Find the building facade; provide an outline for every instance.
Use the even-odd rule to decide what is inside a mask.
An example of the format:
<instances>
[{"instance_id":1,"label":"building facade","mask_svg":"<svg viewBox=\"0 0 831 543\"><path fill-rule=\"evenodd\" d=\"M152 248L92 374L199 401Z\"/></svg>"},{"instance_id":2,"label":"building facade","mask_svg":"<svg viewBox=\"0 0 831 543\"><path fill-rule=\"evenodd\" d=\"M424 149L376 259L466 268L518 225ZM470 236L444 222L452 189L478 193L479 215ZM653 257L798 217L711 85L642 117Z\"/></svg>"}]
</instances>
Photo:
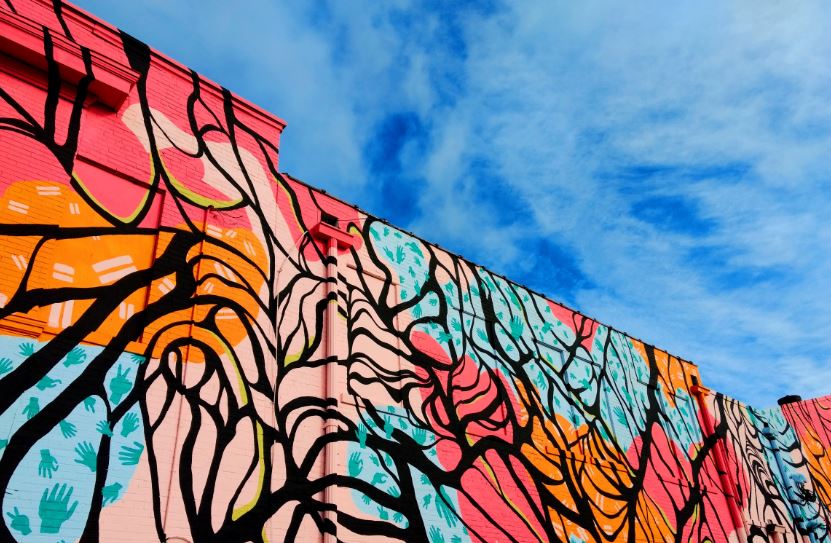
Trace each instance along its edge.
<instances>
[{"instance_id":1,"label":"building facade","mask_svg":"<svg viewBox=\"0 0 831 543\"><path fill-rule=\"evenodd\" d=\"M0 485L2 541L352 542L387 541L446 543L481 542L831 542L831 397L805 401L787 397L778 408L758 410L705 388L696 366L546 298L278 171L280 120L83 11L56 0L7 0L0 5Z\"/></svg>"}]
</instances>

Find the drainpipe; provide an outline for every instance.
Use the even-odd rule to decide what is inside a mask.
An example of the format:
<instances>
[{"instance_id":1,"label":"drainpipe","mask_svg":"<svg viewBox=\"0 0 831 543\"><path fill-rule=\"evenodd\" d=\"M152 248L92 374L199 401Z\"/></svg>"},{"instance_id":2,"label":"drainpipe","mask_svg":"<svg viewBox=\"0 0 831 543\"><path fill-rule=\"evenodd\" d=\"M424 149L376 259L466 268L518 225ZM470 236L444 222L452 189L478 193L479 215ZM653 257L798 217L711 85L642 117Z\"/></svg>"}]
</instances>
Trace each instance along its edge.
<instances>
[{"instance_id":1,"label":"drainpipe","mask_svg":"<svg viewBox=\"0 0 831 543\"><path fill-rule=\"evenodd\" d=\"M337 217L324 213L319 224L313 228L313 235L318 239L325 242L327 247L326 268L327 287L326 291L327 303L325 337L325 354L327 361L325 375L324 395L330 407L337 407L338 403L337 385L338 371L337 362L340 358L337 342L339 338L338 301L338 266L337 259L339 247L350 247L353 243L352 236L339 228ZM334 533L325 532L324 543L337 543L337 533L336 488L330 484L324 488L324 502L326 506L324 516L335 528ZM333 439L326 443L323 451L324 457L325 475L338 473L338 445ZM338 423L327 418L324 423L322 432L326 435L339 431Z\"/></svg>"},{"instance_id":2,"label":"drainpipe","mask_svg":"<svg viewBox=\"0 0 831 543\"><path fill-rule=\"evenodd\" d=\"M739 543L747 543L747 537L746 524L736 494L738 487L734 481L728 468L727 455L724 446L724 436L719 435L713 449L715 463L721 484L724 489L727 504L730 515ZM693 375L690 389L696 400L697 405L702 416L702 421L706 435L716 435L714 421L706 402L706 396L710 390L699 384L697 377Z\"/></svg>"},{"instance_id":3,"label":"drainpipe","mask_svg":"<svg viewBox=\"0 0 831 543\"><path fill-rule=\"evenodd\" d=\"M337 398L335 394L336 364L334 360L338 358L336 349L337 329L338 286L337 279L337 240L333 237L328 240L327 263L327 290L326 295L328 300L326 315L326 350L325 354L327 359L325 382L325 397L330 405L337 405ZM335 527L335 533L325 532L324 537L324 543L335 543L337 526L336 519L334 487L328 484L324 490L324 502L327 508L324 515ZM336 473L336 458L335 443L328 440L324 448L325 462L325 475ZM335 433L338 429L337 423L326 418L324 424L324 434Z\"/></svg>"}]
</instances>

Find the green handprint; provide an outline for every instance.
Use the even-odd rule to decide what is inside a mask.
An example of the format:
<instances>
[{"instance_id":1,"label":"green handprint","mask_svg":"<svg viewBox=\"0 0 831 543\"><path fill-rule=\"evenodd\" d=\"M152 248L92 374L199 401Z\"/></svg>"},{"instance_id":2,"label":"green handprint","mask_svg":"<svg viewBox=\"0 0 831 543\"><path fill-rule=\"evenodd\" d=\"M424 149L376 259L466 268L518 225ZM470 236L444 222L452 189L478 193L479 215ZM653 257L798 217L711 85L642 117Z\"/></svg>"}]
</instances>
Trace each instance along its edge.
<instances>
[{"instance_id":1,"label":"green handprint","mask_svg":"<svg viewBox=\"0 0 831 543\"><path fill-rule=\"evenodd\" d=\"M19 345L19 351L18 351L21 356L28 357L32 355L36 350L34 343L28 342Z\"/></svg>"},{"instance_id":2,"label":"green handprint","mask_svg":"<svg viewBox=\"0 0 831 543\"><path fill-rule=\"evenodd\" d=\"M14 512L7 512L7 516L11 519L10 527L23 535L27 535L31 533L30 522L28 516L19 513L18 507L14 507Z\"/></svg>"},{"instance_id":3,"label":"green handprint","mask_svg":"<svg viewBox=\"0 0 831 543\"><path fill-rule=\"evenodd\" d=\"M113 484L106 486L102 488L103 504L106 505L109 503L115 502L119 497L122 485L118 483L113 483Z\"/></svg>"},{"instance_id":4,"label":"green handprint","mask_svg":"<svg viewBox=\"0 0 831 543\"><path fill-rule=\"evenodd\" d=\"M104 420L98 422L96 428L98 432L112 438L113 432L108 422Z\"/></svg>"},{"instance_id":5,"label":"green handprint","mask_svg":"<svg viewBox=\"0 0 831 543\"><path fill-rule=\"evenodd\" d=\"M75 460L75 462L88 467L93 472L95 472L97 468L97 454L92 444L85 440L77 445L74 450L78 456Z\"/></svg>"},{"instance_id":6,"label":"green handprint","mask_svg":"<svg viewBox=\"0 0 831 543\"><path fill-rule=\"evenodd\" d=\"M124 395L130 391L132 387L132 383L127 379L127 375L131 372L131 367L122 372L122 366L118 365L117 374L110 382L110 399L114 404L118 404Z\"/></svg>"},{"instance_id":7,"label":"green handprint","mask_svg":"<svg viewBox=\"0 0 831 543\"><path fill-rule=\"evenodd\" d=\"M89 412L95 413L96 400L94 396L90 396L86 398L83 400L85 410Z\"/></svg>"},{"instance_id":8,"label":"green handprint","mask_svg":"<svg viewBox=\"0 0 831 543\"><path fill-rule=\"evenodd\" d=\"M144 448L143 444L137 441L133 442L134 447L122 446L119 455L119 459L123 465L137 465L143 452Z\"/></svg>"},{"instance_id":9,"label":"green handprint","mask_svg":"<svg viewBox=\"0 0 831 543\"><path fill-rule=\"evenodd\" d=\"M361 458L359 453L355 452L350 457L348 463L348 472L351 477L356 477L362 472L363 468L363 461Z\"/></svg>"},{"instance_id":10,"label":"green handprint","mask_svg":"<svg viewBox=\"0 0 831 543\"><path fill-rule=\"evenodd\" d=\"M40 412L39 402L37 397L30 397L28 404L23 408L23 413L27 418L27 420L30 420Z\"/></svg>"},{"instance_id":11,"label":"green handprint","mask_svg":"<svg viewBox=\"0 0 831 543\"><path fill-rule=\"evenodd\" d=\"M59 466L57 459L51 455L50 449L40 449L40 455L41 459L38 468L38 476L52 478L52 472L58 470Z\"/></svg>"},{"instance_id":12,"label":"green handprint","mask_svg":"<svg viewBox=\"0 0 831 543\"><path fill-rule=\"evenodd\" d=\"M126 437L138 428L139 424L139 417L134 413L130 412L126 414L122 423L121 436Z\"/></svg>"},{"instance_id":13,"label":"green handprint","mask_svg":"<svg viewBox=\"0 0 831 543\"><path fill-rule=\"evenodd\" d=\"M61 433L64 438L69 438L74 437L77 433L76 426L66 420L62 420L59 424L59 426Z\"/></svg>"},{"instance_id":14,"label":"green handprint","mask_svg":"<svg viewBox=\"0 0 831 543\"><path fill-rule=\"evenodd\" d=\"M73 365L78 365L83 363L86 359L86 354L84 350L79 347L75 347L67 354L63 363L65 367L69 367Z\"/></svg>"},{"instance_id":15,"label":"green handprint","mask_svg":"<svg viewBox=\"0 0 831 543\"><path fill-rule=\"evenodd\" d=\"M48 376L44 376L36 385L37 388L42 391L56 386L62 382L61 380L57 379L53 379Z\"/></svg>"},{"instance_id":16,"label":"green handprint","mask_svg":"<svg viewBox=\"0 0 831 543\"><path fill-rule=\"evenodd\" d=\"M0 358L0 376L13 370L13 363L11 359L3 357L5 358Z\"/></svg>"},{"instance_id":17,"label":"green handprint","mask_svg":"<svg viewBox=\"0 0 831 543\"><path fill-rule=\"evenodd\" d=\"M69 486L67 492L67 485L55 484L50 493L48 488L44 490L42 498L40 502L38 513L41 520L41 525L40 532L52 534L58 533L62 524L72 516L78 504L77 500L73 503L71 507L67 508L73 492L73 487Z\"/></svg>"}]
</instances>

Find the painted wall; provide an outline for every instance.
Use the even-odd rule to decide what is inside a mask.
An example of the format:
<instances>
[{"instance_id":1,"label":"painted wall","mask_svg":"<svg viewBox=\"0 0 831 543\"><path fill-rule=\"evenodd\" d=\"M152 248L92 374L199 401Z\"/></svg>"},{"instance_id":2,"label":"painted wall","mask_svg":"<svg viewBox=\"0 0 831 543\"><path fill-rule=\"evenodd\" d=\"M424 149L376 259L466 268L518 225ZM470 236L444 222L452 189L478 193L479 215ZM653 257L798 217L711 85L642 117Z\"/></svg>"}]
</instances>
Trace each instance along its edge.
<instances>
[{"instance_id":1,"label":"painted wall","mask_svg":"<svg viewBox=\"0 0 831 543\"><path fill-rule=\"evenodd\" d=\"M0 541L325 541L428 541L432 543L567 541L828 541L828 401L759 411L705 389L695 366L590 319L277 172L281 121L71 6L36 0L17 0L0 7L0 229Z\"/></svg>"}]
</instances>

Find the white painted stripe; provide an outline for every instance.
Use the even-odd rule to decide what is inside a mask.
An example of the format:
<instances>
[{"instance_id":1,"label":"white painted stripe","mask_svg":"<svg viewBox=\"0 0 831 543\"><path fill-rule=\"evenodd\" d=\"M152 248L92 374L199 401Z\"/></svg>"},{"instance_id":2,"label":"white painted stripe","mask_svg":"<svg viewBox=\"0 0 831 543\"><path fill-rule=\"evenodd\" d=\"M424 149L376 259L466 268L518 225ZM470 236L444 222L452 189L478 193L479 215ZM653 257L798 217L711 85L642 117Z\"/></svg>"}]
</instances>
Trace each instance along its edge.
<instances>
[{"instance_id":1,"label":"white painted stripe","mask_svg":"<svg viewBox=\"0 0 831 543\"><path fill-rule=\"evenodd\" d=\"M8 299L7 295L0 293L0 308L1 308L5 307L6 303L7 303Z\"/></svg>"},{"instance_id":2,"label":"white painted stripe","mask_svg":"<svg viewBox=\"0 0 831 543\"><path fill-rule=\"evenodd\" d=\"M100 282L103 284L114 282L123 277L138 270L135 266L130 266L125 268L119 269L112 272L100 275L99 278Z\"/></svg>"},{"instance_id":3,"label":"white painted stripe","mask_svg":"<svg viewBox=\"0 0 831 543\"><path fill-rule=\"evenodd\" d=\"M121 302L119 306L119 317L126 320L132 316L135 312L135 308L134 304L123 302Z\"/></svg>"},{"instance_id":4,"label":"white painted stripe","mask_svg":"<svg viewBox=\"0 0 831 543\"><path fill-rule=\"evenodd\" d=\"M74 300L69 300L64 303L63 317L62 320L62 327L66 328L70 326L72 322Z\"/></svg>"},{"instance_id":5,"label":"white painted stripe","mask_svg":"<svg viewBox=\"0 0 831 543\"><path fill-rule=\"evenodd\" d=\"M218 311L216 315L216 320L228 320L235 319L236 315L234 311L230 309L223 309Z\"/></svg>"},{"instance_id":6,"label":"white painted stripe","mask_svg":"<svg viewBox=\"0 0 831 543\"><path fill-rule=\"evenodd\" d=\"M12 255L11 257L15 265L19 270L23 270L25 269L28 262L27 262L26 258L21 255Z\"/></svg>"},{"instance_id":7,"label":"white painted stripe","mask_svg":"<svg viewBox=\"0 0 831 543\"><path fill-rule=\"evenodd\" d=\"M98 262L92 265L93 269L98 273L118 267L129 265L133 263L132 257L129 255L124 255Z\"/></svg>"},{"instance_id":8,"label":"white painted stripe","mask_svg":"<svg viewBox=\"0 0 831 543\"><path fill-rule=\"evenodd\" d=\"M57 280L69 283L73 283L74 281L74 277L69 275L58 272L53 272L52 277Z\"/></svg>"},{"instance_id":9,"label":"white painted stripe","mask_svg":"<svg viewBox=\"0 0 831 543\"><path fill-rule=\"evenodd\" d=\"M204 284L204 291L207 293L211 293L214 289L214 284L210 282L208 282Z\"/></svg>"},{"instance_id":10,"label":"white painted stripe","mask_svg":"<svg viewBox=\"0 0 831 543\"><path fill-rule=\"evenodd\" d=\"M19 213L26 214L28 213L29 207L28 205L15 201L11 200L8 203L8 209Z\"/></svg>"},{"instance_id":11,"label":"white painted stripe","mask_svg":"<svg viewBox=\"0 0 831 543\"><path fill-rule=\"evenodd\" d=\"M93 238L91 239L96 240L101 240L101 236L99 235L95 235L91 237Z\"/></svg>"},{"instance_id":12,"label":"white painted stripe","mask_svg":"<svg viewBox=\"0 0 831 543\"><path fill-rule=\"evenodd\" d=\"M229 238L235 238L237 234L236 231L232 230L228 230L227 232L226 230L225 236Z\"/></svg>"},{"instance_id":13,"label":"white painted stripe","mask_svg":"<svg viewBox=\"0 0 831 543\"><path fill-rule=\"evenodd\" d=\"M214 264L215 271L216 269L217 274L226 279L228 278L225 273L224 266L216 262Z\"/></svg>"},{"instance_id":14,"label":"white painted stripe","mask_svg":"<svg viewBox=\"0 0 831 543\"><path fill-rule=\"evenodd\" d=\"M50 312L48 322L49 326L53 328L57 328L60 324L60 320L62 307L63 303L56 303L51 305Z\"/></svg>"},{"instance_id":15,"label":"white painted stripe","mask_svg":"<svg viewBox=\"0 0 831 543\"><path fill-rule=\"evenodd\" d=\"M215 237L222 237L223 232L222 229L213 225L208 225L206 228L206 232L211 235Z\"/></svg>"},{"instance_id":16,"label":"white painted stripe","mask_svg":"<svg viewBox=\"0 0 831 543\"><path fill-rule=\"evenodd\" d=\"M53 269L58 272L74 275L75 269L68 265L60 263L54 263Z\"/></svg>"},{"instance_id":17,"label":"white painted stripe","mask_svg":"<svg viewBox=\"0 0 831 543\"><path fill-rule=\"evenodd\" d=\"M60 187L54 186L37 186L36 188L37 194L43 196L47 196L60 195L61 191Z\"/></svg>"},{"instance_id":18,"label":"white painted stripe","mask_svg":"<svg viewBox=\"0 0 831 543\"><path fill-rule=\"evenodd\" d=\"M70 214L75 215L79 215L80 213L80 208L78 204L76 203L71 203L70 202L69 207Z\"/></svg>"},{"instance_id":19,"label":"white painted stripe","mask_svg":"<svg viewBox=\"0 0 831 543\"><path fill-rule=\"evenodd\" d=\"M249 255L254 256L256 255L256 252L252 244L247 240L243 242L243 244L246 250L249 254Z\"/></svg>"},{"instance_id":20,"label":"white painted stripe","mask_svg":"<svg viewBox=\"0 0 831 543\"><path fill-rule=\"evenodd\" d=\"M170 278L164 278L160 285L158 287L163 294L167 294L169 292L173 289L175 285Z\"/></svg>"}]
</instances>

